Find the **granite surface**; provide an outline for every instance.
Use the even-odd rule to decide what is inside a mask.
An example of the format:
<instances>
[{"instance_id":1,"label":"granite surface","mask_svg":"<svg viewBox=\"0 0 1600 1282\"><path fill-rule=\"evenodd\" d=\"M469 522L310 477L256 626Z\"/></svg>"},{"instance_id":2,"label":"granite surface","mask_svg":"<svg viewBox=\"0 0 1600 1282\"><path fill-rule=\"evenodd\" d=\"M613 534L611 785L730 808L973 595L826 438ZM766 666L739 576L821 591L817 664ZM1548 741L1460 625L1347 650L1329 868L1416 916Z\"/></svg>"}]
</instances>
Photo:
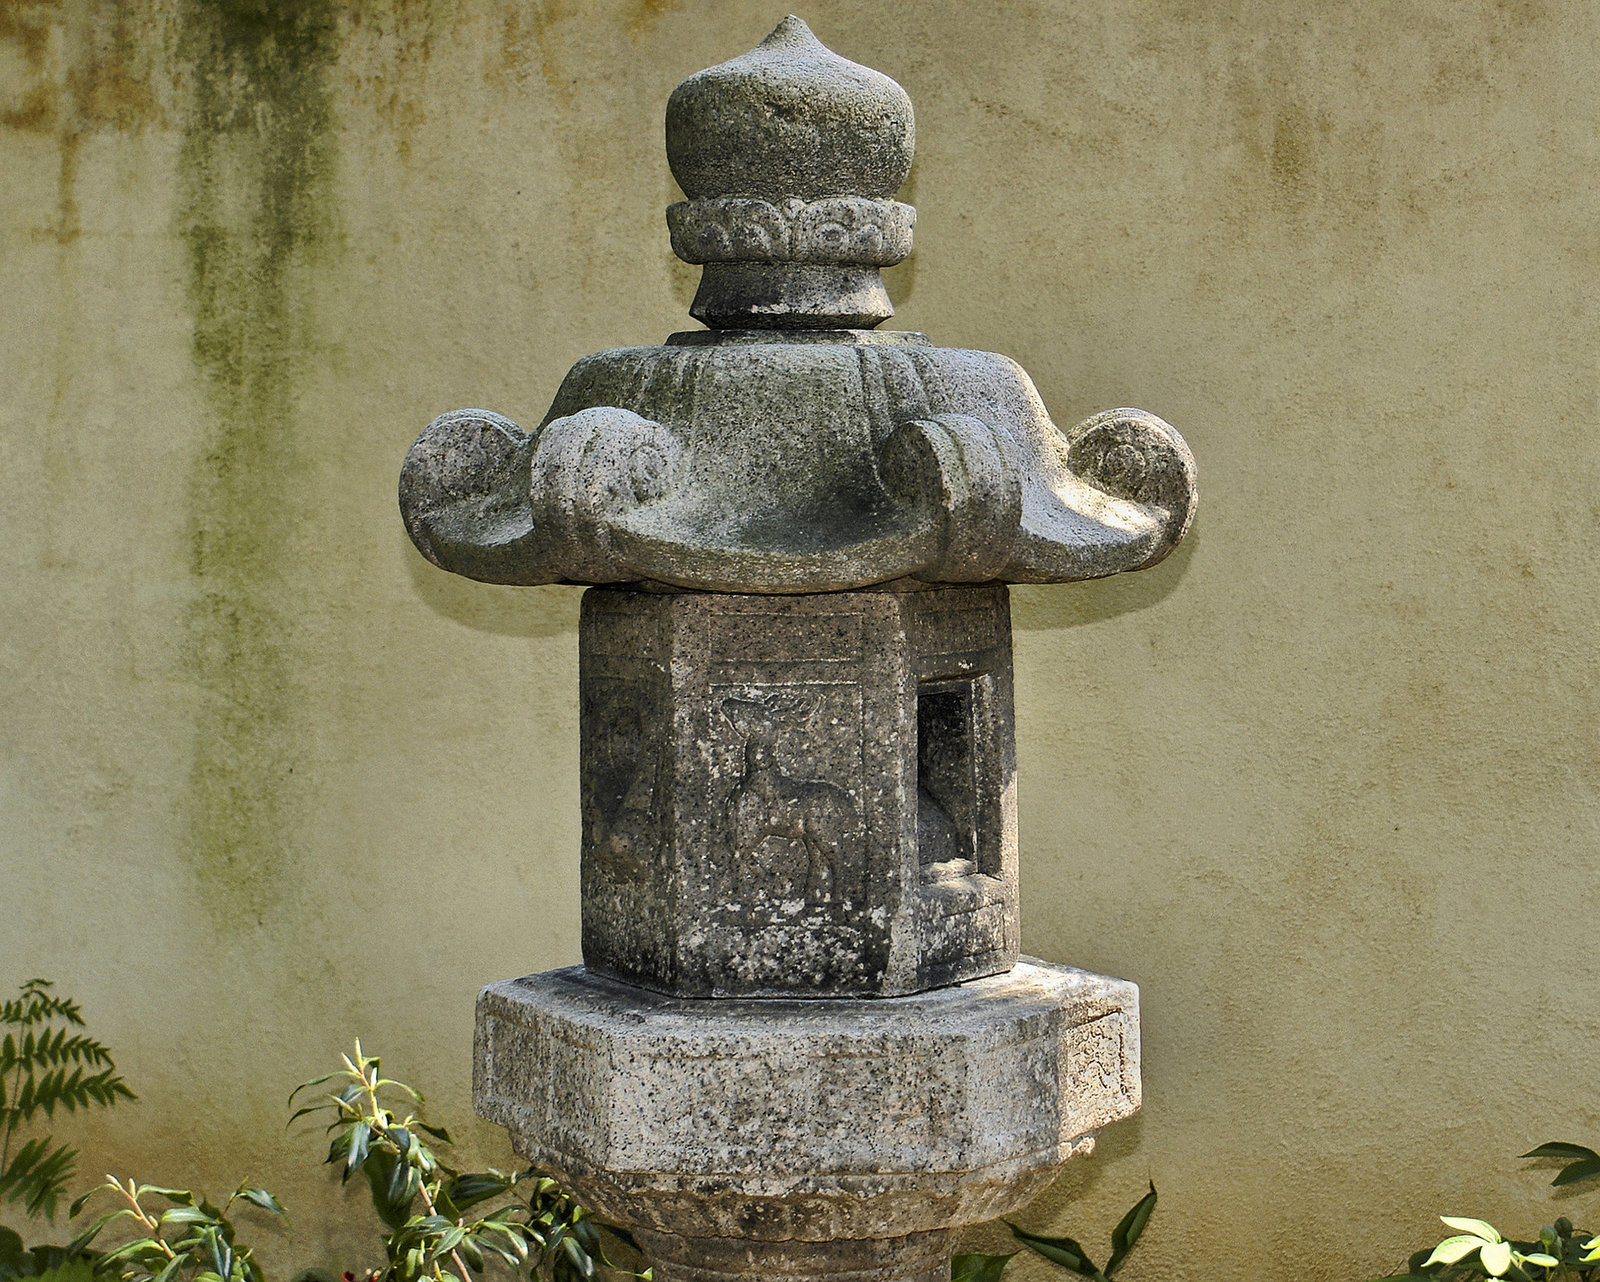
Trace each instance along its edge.
<instances>
[{"instance_id":1,"label":"granite surface","mask_svg":"<svg viewBox=\"0 0 1600 1282\"><path fill-rule=\"evenodd\" d=\"M685 81L668 106L668 157L688 199L667 214L675 252L705 267L693 310L712 330L580 359L533 433L490 411L464 410L436 419L406 456L400 507L415 546L441 568L499 584L587 583L579 631L583 950L586 966L491 985L479 998L474 1094L479 1113L509 1128L517 1152L568 1185L596 1214L634 1229L661 1282L727 1282L750 1277L838 1282L941 1282L960 1228L1015 1210L1140 1101L1138 995L1133 984L1018 958L1016 783L1008 582L1076 581L1154 565L1184 536L1196 504L1193 457L1174 429L1142 410L1114 410L1058 430L1026 374L1008 358L873 330L891 311L877 270L909 253L915 211L891 199L909 170L915 133L909 100L891 79L832 54L793 16L750 53Z\"/></svg>"},{"instance_id":2,"label":"granite surface","mask_svg":"<svg viewBox=\"0 0 1600 1282\"><path fill-rule=\"evenodd\" d=\"M688 198L666 212L674 252L704 269L691 313L712 328L699 338L677 335L664 346L605 350L576 363L533 432L492 411L464 410L440 416L416 440L401 471L400 506L415 546L438 567L493 583L654 583L724 593L836 592L913 577L924 582L1069 582L1140 569L1161 561L1186 533L1197 501L1194 461L1180 434L1152 413L1122 408L1058 429L1023 369L1000 354L933 347L921 334L876 341L873 328L893 313L878 270L910 253L916 211L891 199L911 168L915 130L910 100L891 79L832 53L792 15L749 53L687 79L669 99L666 136L669 164Z\"/></svg>"},{"instance_id":3,"label":"granite surface","mask_svg":"<svg viewBox=\"0 0 1600 1282\"><path fill-rule=\"evenodd\" d=\"M901 343L861 342L848 330L830 341L777 334L604 351L577 362L533 434L489 411L463 410L436 419L413 446L401 474L401 508L414 543L434 564L472 578L508 584L650 582L726 592L833 592L911 577L931 583L1074 581L1143 568L1163 560L1187 530L1195 504L1193 459L1178 433L1155 416L1131 409L1097 415L1065 433L1056 427L1022 367L998 354L933 347L916 335Z\"/></svg>"},{"instance_id":4,"label":"granite surface","mask_svg":"<svg viewBox=\"0 0 1600 1282\"><path fill-rule=\"evenodd\" d=\"M1005 970L1017 957L1016 789L1009 603L1003 585L902 592L876 591L780 597L590 589L579 623L583 948L590 969L680 995L844 996L901 994Z\"/></svg>"},{"instance_id":5,"label":"granite surface","mask_svg":"<svg viewBox=\"0 0 1600 1282\"><path fill-rule=\"evenodd\" d=\"M856 1001L708 1000L657 995L573 968L490 985L479 998L474 1089L478 1112L509 1129L519 1154L570 1183L599 1214L670 1237L823 1242L927 1233L991 1219L1027 1202L1100 1128L1135 1111L1140 1101L1138 995L1133 984L1024 958L1011 972L906 997Z\"/></svg>"}]
</instances>

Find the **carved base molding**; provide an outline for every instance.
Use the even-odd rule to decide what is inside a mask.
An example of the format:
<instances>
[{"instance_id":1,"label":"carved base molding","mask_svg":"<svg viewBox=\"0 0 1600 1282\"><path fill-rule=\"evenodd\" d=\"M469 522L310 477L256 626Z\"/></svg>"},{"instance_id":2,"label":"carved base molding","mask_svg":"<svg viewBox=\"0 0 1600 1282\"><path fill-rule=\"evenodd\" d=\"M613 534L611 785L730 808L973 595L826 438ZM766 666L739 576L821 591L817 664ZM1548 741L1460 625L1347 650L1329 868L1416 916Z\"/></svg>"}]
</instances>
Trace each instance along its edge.
<instances>
[{"instance_id":1,"label":"carved base molding","mask_svg":"<svg viewBox=\"0 0 1600 1282\"><path fill-rule=\"evenodd\" d=\"M510 1129L517 1153L571 1186L597 1214L635 1228L666 1276L705 1282L727 1275L894 1282L948 1269L949 1231L1008 1213L1037 1195L1069 1156L1087 1151L1097 1130L1134 1112L1140 1104L1138 990L1132 983L1027 959L1005 974L901 998L820 1001L698 1000L654 994L571 968L491 985L478 1000L474 1096L479 1114Z\"/></svg>"}]
</instances>

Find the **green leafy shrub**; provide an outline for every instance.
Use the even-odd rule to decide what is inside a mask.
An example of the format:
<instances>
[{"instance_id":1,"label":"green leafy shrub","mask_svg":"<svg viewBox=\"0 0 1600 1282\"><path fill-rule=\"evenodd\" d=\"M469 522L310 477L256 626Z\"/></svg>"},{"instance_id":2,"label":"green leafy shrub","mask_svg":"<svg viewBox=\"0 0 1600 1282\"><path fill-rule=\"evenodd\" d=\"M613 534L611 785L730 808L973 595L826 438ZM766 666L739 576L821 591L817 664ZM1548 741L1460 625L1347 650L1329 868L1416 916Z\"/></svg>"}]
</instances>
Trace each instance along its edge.
<instances>
[{"instance_id":1,"label":"green leafy shrub","mask_svg":"<svg viewBox=\"0 0 1600 1282\"><path fill-rule=\"evenodd\" d=\"M1157 1204L1157 1193L1153 1181L1146 1195L1127 1212L1111 1233L1111 1252L1103 1269L1095 1265L1084 1248L1073 1238L1037 1235L1006 1221L1014 1237L1028 1249L1073 1274L1100 1282L1109 1282L1139 1241ZM968 1253L955 1256L952 1261L952 1282L997 1282L1004 1268L1017 1252L1005 1254Z\"/></svg>"},{"instance_id":2,"label":"green leafy shrub","mask_svg":"<svg viewBox=\"0 0 1600 1282\"><path fill-rule=\"evenodd\" d=\"M408 1085L382 1076L379 1057L364 1055L358 1041L354 1058L343 1057L343 1068L295 1089L289 1102L319 1087L336 1087L291 1115L330 1114L327 1162L338 1167L343 1182L358 1174L366 1181L381 1226L387 1265L364 1272L361 1282L473 1282L495 1267L551 1282L596 1282L602 1272L649 1280L611 1262L603 1248L606 1234L637 1251L627 1231L597 1222L556 1182L539 1173L463 1172L442 1161L433 1144L451 1145L448 1131L421 1118L422 1096ZM96 1195L113 1194L119 1202L64 1247L21 1251L21 1242L0 1238L0 1282L26 1277L51 1282L266 1282L250 1247L240 1240L232 1215L236 1205L283 1217L283 1207L265 1190L243 1183L220 1208L195 1192L108 1178L70 1208L74 1219ZM294 1282L339 1282L331 1272L310 1268ZM81 1276L47 1276L57 1268L77 1268ZM122 1239L107 1247L102 1235Z\"/></svg>"},{"instance_id":3,"label":"green leafy shrub","mask_svg":"<svg viewBox=\"0 0 1600 1282\"><path fill-rule=\"evenodd\" d=\"M1388 1275L1376 1282L1395 1282L1421 1276L1456 1282L1484 1282L1488 1279L1511 1279L1515 1282L1600 1282L1600 1235L1576 1228L1566 1216L1542 1227L1537 1240L1507 1240L1488 1222L1474 1218L1441 1216L1441 1221L1456 1232L1431 1249L1425 1248L1411 1256L1406 1273ZM1600 1153L1581 1145L1559 1141L1546 1143L1521 1156L1527 1159L1560 1159L1564 1164L1551 1183L1555 1188L1600 1178Z\"/></svg>"},{"instance_id":4,"label":"green leafy shrub","mask_svg":"<svg viewBox=\"0 0 1600 1282\"><path fill-rule=\"evenodd\" d=\"M14 1282L18 1279L39 1279L43 1282L96 1282L92 1259L80 1254L74 1254L63 1246L40 1245L27 1249L20 1236L11 1230L0 1228L0 1282Z\"/></svg>"},{"instance_id":5,"label":"green leafy shrub","mask_svg":"<svg viewBox=\"0 0 1600 1282\"><path fill-rule=\"evenodd\" d=\"M120 1182L109 1175L104 1184L77 1199L70 1211L75 1218L92 1197L111 1190L126 1204L105 1213L68 1246L69 1254L87 1259L90 1246L109 1225L128 1220L134 1227L133 1236L115 1248L93 1257L94 1274L115 1276L126 1282L263 1282L263 1276L249 1247L239 1244L229 1214L236 1202L244 1202L281 1217L285 1212L274 1197L263 1190L242 1184L220 1209L191 1191ZM165 1209L144 1206L146 1198L167 1202Z\"/></svg>"},{"instance_id":6,"label":"green leafy shrub","mask_svg":"<svg viewBox=\"0 0 1600 1282\"><path fill-rule=\"evenodd\" d=\"M359 1282L474 1282L494 1267L547 1282L599 1282L602 1273L649 1282L651 1275L613 1263L606 1253L607 1237L638 1255L638 1245L626 1230L595 1220L560 1184L537 1170L462 1172L441 1159L435 1145L452 1146L449 1132L422 1119L422 1095L405 1083L382 1077L379 1057L364 1055L359 1041L340 1069L303 1085L290 1094L290 1105L305 1092L333 1088L290 1116L329 1114L327 1162L339 1168L341 1183L360 1174L382 1227L386 1266L364 1271ZM118 1201L66 1245L25 1246L19 1234L0 1227L0 1282L267 1282L251 1248L240 1240L233 1216L236 1207L284 1217L284 1209L270 1193L245 1182L219 1208L200 1193L108 1177L71 1205L74 1220L93 1199L109 1194ZM0 1199L22 1203L28 1216L51 1219L74 1173L76 1152L43 1133L11 1146L40 1117L137 1098L116 1071L109 1049L86 1034L78 1004L53 994L49 981L35 979L22 986L20 997L0 1007L0 1024L8 1028L0 1049ZM1102 1271L1072 1238L1041 1236L1007 1223L1021 1245L1077 1276L1109 1282L1139 1240L1157 1203L1154 1184L1113 1230L1110 1256ZM953 1282L996 1282L1013 1254L957 1254L952 1263ZM327 1270L308 1269L294 1282L342 1282Z\"/></svg>"},{"instance_id":7,"label":"green leafy shrub","mask_svg":"<svg viewBox=\"0 0 1600 1282\"><path fill-rule=\"evenodd\" d=\"M306 1083L290 1096L332 1083L340 1087L319 1102L299 1109L292 1117L331 1111L329 1163L339 1166L343 1182L360 1172L368 1184L374 1208L389 1232L384 1237L389 1266L377 1275L384 1282L468 1282L494 1260L516 1272L525 1265L548 1282L593 1282L599 1270L638 1276L611 1263L603 1249L602 1232L637 1250L627 1231L596 1221L554 1181L537 1171L463 1173L441 1161L426 1139L451 1144L449 1133L408 1111L402 1116L392 1101L397 1098L421 1108L422 1097L406 1084L382 1077L379 1057L364 1056L358 1040L355 1058L344 1057L344 1069ZM468 1214L496 1200L502 1203L487 1214Z\"/></svg>"},{"instance_id":8,"label":"green leafy shrub","mask_svg":"<svg viewBox=\"0 0 1600 1282\"><path fill-rule=\"evenodd\" d=\"M86 1026L76 1002L53 994L51 982L36 978L23 985L19 997L0 1005L0 1026L5 1030L0 1045L0 1199L21 1204L27 1216L51 1219L74 1174L77 1150L57 1142L48 1133L22 1138L41 1115L52 1120L58 1109L72 1114L81 1108L110 1107L119 1100L137 1098L116 1070L109 1048L81 1031Z\"/></svg>"}]
</instances>

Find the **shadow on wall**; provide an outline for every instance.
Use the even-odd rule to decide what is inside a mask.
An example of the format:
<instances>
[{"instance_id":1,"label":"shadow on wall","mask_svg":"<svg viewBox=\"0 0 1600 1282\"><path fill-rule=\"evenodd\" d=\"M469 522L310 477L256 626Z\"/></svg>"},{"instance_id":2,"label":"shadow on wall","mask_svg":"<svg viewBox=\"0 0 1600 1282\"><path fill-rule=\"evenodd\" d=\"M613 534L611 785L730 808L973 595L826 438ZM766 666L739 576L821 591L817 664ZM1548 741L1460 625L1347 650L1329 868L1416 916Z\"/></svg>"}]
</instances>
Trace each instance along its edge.
<instances>
[{"instance_id":1,"label":"shadow on wall","mask_svg":"<svg viewBox=\"0 0 1600 1282\"><path fill-rule=\"evenodd\" d=\"M1024 586L1012 592L1013 631L1052 630L1098 622L1124 614L1135 613L1157 605L1175 591L1202 543L1199 519L1164 563L1152 569L1069 585L1036 591Z\"/></svg>"},{"instance_id":2,"label":"shadow on wall","mask_svg":"<svg viewBox=\"0 0 1600 1282\"><path fill-rule=\"evenodd\" d=\"M401 530L397 535L417 597L435 614L475 631L497 635L548 638L576 633L581 590L570 586L522 587L480 583L440 569L423 560Z\"/></svg>"},{"instance_id":3,"label":"shadow on wall","mask_svg":"<svg viewBox=\"0 0 1600 1282\"><path fill-rule=\"evenodd\" d=\"M498 635L548 638L576 632L580 590L570 586L516 587L480 583L443 571L427 563L401 534L404 554L415 593L436 614L475 631ZM1163 564L1152 570L1094 581L1092 592L1013 590L1014 630L1051 630L1086 624L1153 607L1172 593L1186 573L1200 540L1198 524Z\"/></svg>"}]
</instances>

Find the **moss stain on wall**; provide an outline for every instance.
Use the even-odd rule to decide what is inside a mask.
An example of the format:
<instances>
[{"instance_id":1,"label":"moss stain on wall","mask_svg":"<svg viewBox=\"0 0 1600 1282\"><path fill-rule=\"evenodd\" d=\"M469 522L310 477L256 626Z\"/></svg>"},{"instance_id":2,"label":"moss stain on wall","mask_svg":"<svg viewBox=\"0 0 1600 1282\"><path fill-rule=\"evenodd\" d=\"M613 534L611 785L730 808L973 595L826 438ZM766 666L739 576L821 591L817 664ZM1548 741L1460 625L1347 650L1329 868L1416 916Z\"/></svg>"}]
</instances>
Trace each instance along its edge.
<instances>
[{"instance_id":1,"label":"moss stain on wall","mask_svg":"<svg viewBox=\"0 0 1600 1282\"><path fill-rule=\"evenodd\" d=\"M95 6L63 6L59 0L0 0L0 50L11 55L12 82L0 90L0 128L56 136L59 160L57 180L58 216L44 234L64 246L74 245L83 232L76 194L81 147L86 135L96 131L136 132L163 118L152 82L154 51L159 45L155 0L110 0Z\"/></svg>"},{"instance_id":2,"label":"moss stain on wall","mask_svg":"<svg viewBox=\"0 0 1600 1282\"><path fill-rule=\"evenodd\" d=\"M212 418L189 487L189 569L195 588L183 658L201 692L186 801L186 837L204 905L223 930L259 925L283 895L299 850L295 814L307 784L294 776L303 738L295 660L296 627L305 603L293 599L293 545L309 461L297 438L295 386L315 343L302 284L330 233L331 173L336 159L327 73L339 49L336 15L330 0L185 0L178 39L179 60L188 88L181 121L181 228L187 251L188 295L194 318L193 353Z\"/></svg>"},{"instance_id":3,"label":"moss stain on wall","mask_svg":"<svg viewBox=\"0 0 1600 1282\"><path fill-rule=\"evenodd\" d=\"M60 5L54 0L0 0L0 44L11 57L11 83L4 85L0 97L0 127L25 131L47 131L55 124L55 87L49 76L49 58L52 27L60 23Z\"/></svg>"},{"instance_id":4,"label":"moss stain on wall","mask_svg":"<svg viewBox=\"0 0 1600 1282\"><path fill-rule=\"evenodd\" d=\"M537 61L539 74L562 106L571 106L573 86L562 57L565 51L557 30L576 16L574 0L533 0L532 4L518 0L501 0L498 15L498 54L487 70L488 83L503 92L508 85L520 89L526 87L533 64Z\"/></svg>"},{"instance_id":5,"label":"moss stain on wall","mask_svg":"<svg viewBox=\"0 0 1600 1282\"><path fill-rule=\"evenodd\" d=\"M632 0L623 18L623 27L630 39L636 41L653 30L657 21L676 7L679 0Z\"/></svg>"},{"instance_id":6,"label":"moss stain on wall","mask_svg":"<svg viewBox=\"0 0 1600 1282\"><path fill-rule=\"evenodd\" d=\"M376 123L394 143L399 160L408 165L412 162L414 141L427 123L428 72L437 38L458 32L464 23L454 0L389 0L386 4L347 7L349 30L346 44L344 93L354 112L370 110ZM357 36L366 47L366 57L359 54Z\"/></svg>"}]
</instances>

